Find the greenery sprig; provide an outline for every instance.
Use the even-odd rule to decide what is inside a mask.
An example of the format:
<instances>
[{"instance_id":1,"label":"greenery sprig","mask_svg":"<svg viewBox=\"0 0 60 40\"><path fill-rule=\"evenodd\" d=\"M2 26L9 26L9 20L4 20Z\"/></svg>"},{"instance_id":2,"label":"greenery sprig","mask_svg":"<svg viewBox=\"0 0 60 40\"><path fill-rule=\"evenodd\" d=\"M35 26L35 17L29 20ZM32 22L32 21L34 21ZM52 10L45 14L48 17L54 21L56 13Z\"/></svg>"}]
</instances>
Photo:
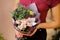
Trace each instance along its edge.
<instances>
[{"instance_id":1,"label":"greenery sprig","mask_svg":"<svg viewBox=\"0 0 60 40\"><path fill-rule=\"evenodd\" d=\"M13 18L16 20L20 20L25 18L26 17L30 16L29 12L32 10L26 9L20 4L19 3L17 9L12 12Z\"/></svg>"}]
</instances>

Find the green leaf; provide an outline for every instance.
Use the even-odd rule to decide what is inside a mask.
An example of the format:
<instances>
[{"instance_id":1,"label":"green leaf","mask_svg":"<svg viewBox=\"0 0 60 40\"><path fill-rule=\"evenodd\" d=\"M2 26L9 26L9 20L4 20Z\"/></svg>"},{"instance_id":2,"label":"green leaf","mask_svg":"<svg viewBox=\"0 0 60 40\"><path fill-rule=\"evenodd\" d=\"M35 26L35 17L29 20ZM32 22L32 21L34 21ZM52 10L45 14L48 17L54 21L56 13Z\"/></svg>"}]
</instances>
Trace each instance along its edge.
<instances>
[{"instance_id":1,"label":"green leaf","mask_svg":"<svg viewBox=\"0 0 60 40\"><path fill-rule=\"evenodd\" d=\"M18 19L20 19L20 20L24 18L25 18L25 14L20 14Z\"/></svg>"},{"instance_id":2,"label":"green leaf","mask_svg":"<svg viewBox=\"0 0 60 40\"><path fill-rule=\"evenodd\" d=\"M18 3L18 11L22 11L23 9L22 5Z\"/></svg>"},{"instance_id":3,"label":"green leaf","mask_svg":"<svg viewBox=\"0 0 60 40\"><path fill-rule=\"evenodd\" d=\"M0 35L0 40L4 40L4 39L1 33Z\"/></svg>"}]
</instances>

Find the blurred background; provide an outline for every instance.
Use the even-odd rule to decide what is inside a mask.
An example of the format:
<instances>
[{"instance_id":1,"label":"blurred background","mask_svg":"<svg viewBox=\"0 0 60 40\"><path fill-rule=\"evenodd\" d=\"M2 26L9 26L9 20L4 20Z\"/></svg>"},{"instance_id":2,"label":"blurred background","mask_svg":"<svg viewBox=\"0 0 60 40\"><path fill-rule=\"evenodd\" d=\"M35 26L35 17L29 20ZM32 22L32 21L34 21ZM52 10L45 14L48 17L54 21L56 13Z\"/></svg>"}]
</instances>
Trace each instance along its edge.
<instances>
[{"instance_id":1,"label":"blurred background","mask_svg":"<svg viewBox=\"0 0 60 40\"><path fill-rule=\"evenodd\" d=\"M5 40L15 40L15 34L12 22L11 13L10 12L16 8L17 2L19 0L0 0L0 33L2 33L2 37L3 36ZM46 29L47 31L47 40L52 40L52 35L55 35L57 31L56 31L53 29ZM46 20L48 22L52 21L51 20L51 8L48 12L48 14ZM0 38L0 40L1 40L1 39Z\"/></svg>"}]
</instances>

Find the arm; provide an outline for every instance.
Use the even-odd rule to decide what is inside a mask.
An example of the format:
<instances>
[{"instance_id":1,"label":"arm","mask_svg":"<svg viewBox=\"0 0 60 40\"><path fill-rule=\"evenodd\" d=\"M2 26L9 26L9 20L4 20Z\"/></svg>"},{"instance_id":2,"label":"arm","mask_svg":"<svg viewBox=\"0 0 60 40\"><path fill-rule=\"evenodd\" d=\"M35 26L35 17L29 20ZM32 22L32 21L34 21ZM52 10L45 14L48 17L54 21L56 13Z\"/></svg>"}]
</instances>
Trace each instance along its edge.
<instances>
[{"instance_id":1,"label":"arm","mask_svg":"<svg viewBox=\"0 0 60 40\"><path fill-rule=\"evenodd\" d=\"M40 23L37 27L38 29L41 28L55 28L59 26L60 20L59 22L60 18L60 11L59 10L60 4L58 4L58 5L52 8L52 17L53 15L52 19L53 21L46 23L48 22L44 23Z\"/></svg>"}]
</instances>

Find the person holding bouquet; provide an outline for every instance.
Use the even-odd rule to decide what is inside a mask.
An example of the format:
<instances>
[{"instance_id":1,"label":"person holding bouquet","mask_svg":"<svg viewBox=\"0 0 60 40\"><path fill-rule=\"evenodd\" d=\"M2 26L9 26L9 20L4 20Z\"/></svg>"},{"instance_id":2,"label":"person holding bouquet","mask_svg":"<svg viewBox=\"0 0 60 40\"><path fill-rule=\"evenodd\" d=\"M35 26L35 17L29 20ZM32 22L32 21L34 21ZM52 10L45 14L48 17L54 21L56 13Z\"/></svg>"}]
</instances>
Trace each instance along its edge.
<instances>
[{"instance_id":1,"label":"person holding bouquet","mask_svg":"<svg viewBox=\"0 0 60 40\"><path fill-rule=\"evenodd\" d=\"M20 4L23 5L24 7L26 7L31 4L30 4L35 3L37 7L38 11L40 13L40 22L39 25L36 26L36 29L31 33L30 34L23 34L24 33L18 32L16 29L15 31L17 38L25 38L24 40L46 40L46 37L47 37L46 28L57 28L59 26L59 16L60 16L60 12L59 11L60 0L20 0ZM52 17L52 21L48 23L46 22L46 16L47 16L47 13L50 7L52 9L52 15L53 17ZM22 24L26 24L26 22ZM16 39L19 40L19 39ZM23 26L23 25L22 25ZM25 37L26 37L26 38Z\"/></svg>"}]
</instances>

